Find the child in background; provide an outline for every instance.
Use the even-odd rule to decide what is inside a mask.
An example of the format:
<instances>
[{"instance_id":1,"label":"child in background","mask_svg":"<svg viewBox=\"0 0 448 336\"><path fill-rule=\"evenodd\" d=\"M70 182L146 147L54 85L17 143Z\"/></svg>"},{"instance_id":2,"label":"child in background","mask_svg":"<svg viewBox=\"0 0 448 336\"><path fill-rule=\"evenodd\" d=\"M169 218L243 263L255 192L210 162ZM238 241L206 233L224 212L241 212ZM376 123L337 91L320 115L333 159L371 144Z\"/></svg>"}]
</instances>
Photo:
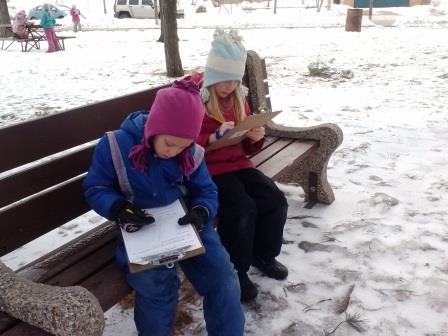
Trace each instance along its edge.
<instances>
[{"instance_id":1,"label":"child in background","mask_svg":"<svg viewBox=\"0 0 448 336\"><path fill-rule=\"evenodd\" d=\"M105 136L101 138L96 148L84 185L88 202L97 213L116 222L127 232L136 232L144 225L150 225L155 219L140 209L163 206L185 197L188 213L178 221L180 225L194 224L205 248L206 253L178 262L181 268L198 293L203 296L204 314L208 335L239 336L244 335L244 316L240 302L240 293L237 276L228 254L222 245L212 223L217 211L217 191L203 159L204 149L194 143L200 131L204 110L197 85L191 81L176 81L172 87L159 90L149 112L133 112L123 123L120 129L113 132L117 146ZM122 241L117 248L117 262L125 271L128 283L136 292L134 319L140 336L171 335L180 285L175 268L160 267L136 273L129 272L125 250ZM120 189L118 176L127 178L128 191ZM124 166L122 170L114 168L114 158L121 161Z\"/></svg>"},{"instance_id":2,"label":"child in background","mask_svg":"<svg viewBox=\"0 0 448 336\"><path fill-rule=\"evenodd\" d=\"M28 23L26 14L24 10L21 10L17 13L16 13L12 27L14 35L15 38L20 39L24 39L28 38L28 29L27 27Z\"/></svg>"},{"instance_id":3,"label":"child in background","mask_svg":"<svg viewBox=\"0 0 448 336\"><path fill-rule=\"evenodd\" d=\"M70 14L72 18L73 25L73 29L75 33L82 30L80 18L81 15L85 20L85 18L81 13L79 9L77 9L76 5L73 4L71 10L70 9Z\"/></svg>"},{"instance_id":4,"label":"child in background","mask_svg":"<svg viewBox=\"0 0 448 336\"><path fill-rule=\"evenodd\" d=\"M40 24L44 29L45 34L48 42L48 52L55 52L60 50L56 35L55 36L54 26L56 23L56 19L53 12L52 12L49 4L45 3L43 6L43 11L42 15L40 19Z\"/></svg>"},{"instance_id":5,"label":"child in background","mask_svg":"<svg viewBox=\"0 0 448 336\"><path fill-rule=\"evenodd\" d=\"M264 141L265 130L262 126L249 131L241 143L206 152L205 158L210 173L218 188L219 202L218 216L219 220L218 230L222 243L227 249L238 273L242 302L254 299L258 293L257 288L249 278L247 273L251 265L255 266L263 273L269 277L281 280L286 278L288 274L287 268L275 259L280 253L283 236L283 230L286 220L288 205L285 197L272 180L256 169L247 156L261 149ZM214 34L214 38L204 71L202 91L207 110L203 123L198 143L206 147L217 140L252 112L245 98L245 89L241 85L244 72L247 53L242 43L242 39L234 29L229 32L217 29ZM201 82L201 78L196 74L191 77L197 82Z\"/></svg>"}]
</instances>

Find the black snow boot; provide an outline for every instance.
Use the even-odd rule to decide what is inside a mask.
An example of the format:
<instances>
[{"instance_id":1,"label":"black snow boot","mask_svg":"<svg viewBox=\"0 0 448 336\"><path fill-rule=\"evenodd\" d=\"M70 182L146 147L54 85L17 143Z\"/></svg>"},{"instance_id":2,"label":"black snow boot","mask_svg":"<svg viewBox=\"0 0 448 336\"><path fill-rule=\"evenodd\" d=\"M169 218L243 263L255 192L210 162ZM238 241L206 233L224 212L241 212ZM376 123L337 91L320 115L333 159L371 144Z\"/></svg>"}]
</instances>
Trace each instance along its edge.
<instances>
[{"instance_id":1,"label":"black snow boot","mask_svg":"<svg viewBox=\"0 0 448 336\"><path fill-rule=\"evenodd\" d=\"M255 299L258 294L258 290L254 284L249 278L246 272L237 272L238 276L240 285L241 293L241 301L244 302L250 301L254 299Z\"/></svg>"},{"instance_id":2,"label":"black snow boot","mask_svg":"<svg viewBox=\"0 0 448 336\"><path fill-rule=\"evenodd\" d=\"M288 275L288 270L286 266L275 260L275 258L267 258L253 257L252 265L259 269L262 273L269 277L277 280L281 280L285 279Z\"/></svg>"}]
</instances>

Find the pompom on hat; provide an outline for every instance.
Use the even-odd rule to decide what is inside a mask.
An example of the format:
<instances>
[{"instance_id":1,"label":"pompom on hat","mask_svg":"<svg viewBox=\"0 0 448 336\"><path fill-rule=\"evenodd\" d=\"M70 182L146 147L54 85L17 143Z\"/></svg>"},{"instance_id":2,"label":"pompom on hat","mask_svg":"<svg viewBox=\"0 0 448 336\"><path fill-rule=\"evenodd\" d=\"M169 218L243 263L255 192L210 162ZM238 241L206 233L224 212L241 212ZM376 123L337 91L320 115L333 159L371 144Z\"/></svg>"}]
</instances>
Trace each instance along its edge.
<instances>
[{"instance_id":1,"label":"pompom on hat","mask_svg":"<svg viewBox=\"0 0 448 336\"><path fill-rule=\"evenodd\" d=\"M168 135L175 136L180 138L196 140L200 132L205 111L204 106L201 100L197 84L190 80L180 80L174 82L173 86L158 90L145 125L142 143L132 147L129 156L135 169L144 170L148 167L148 157L151 150L151 139L157 135ZM188 175L191 169L192 159L188 149L181 152L181 165L185 173Z\"/></svg>"},{"instance_id":2,"label":"pompom on hat","mask_svg":"<svg viewBox=\"0 0 448 336\"><path fill-rule=\"evenodd\" d=\"M227 32L219 28L214 31L214 38L211 44L211 48L206 63L204 73L204 80L203 87L206 88L214 84L225 81L234 80L241 81L244 74L247 52L242 43L242 37L238 35L238 31L234 29L231 29Z\"/></svg>"}]
</instances>

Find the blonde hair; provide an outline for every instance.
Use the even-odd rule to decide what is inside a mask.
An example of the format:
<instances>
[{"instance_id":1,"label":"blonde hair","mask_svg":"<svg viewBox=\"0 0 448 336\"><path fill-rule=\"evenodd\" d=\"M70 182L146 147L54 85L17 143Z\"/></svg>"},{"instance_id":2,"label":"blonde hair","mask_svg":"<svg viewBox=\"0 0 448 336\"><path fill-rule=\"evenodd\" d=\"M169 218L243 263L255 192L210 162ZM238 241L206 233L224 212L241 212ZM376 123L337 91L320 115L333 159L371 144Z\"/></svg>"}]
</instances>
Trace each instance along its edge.
<instances>
[{"instance_id":1,"label":"blonde hair","mask_svg":"<svg viewBox=\"0 0 448 336\"><path fill-rule=\"evenodd\" d=\"M209 91L209 98L206 104L207 112L208 115L219 122L222 123L226 121L220 109L218 97L212 85L206 89ZM237 124L246 117L244 105L244 100L237 87L231 94L231 101L235 114L235 124Z\"/></svg>"}]
</instances>

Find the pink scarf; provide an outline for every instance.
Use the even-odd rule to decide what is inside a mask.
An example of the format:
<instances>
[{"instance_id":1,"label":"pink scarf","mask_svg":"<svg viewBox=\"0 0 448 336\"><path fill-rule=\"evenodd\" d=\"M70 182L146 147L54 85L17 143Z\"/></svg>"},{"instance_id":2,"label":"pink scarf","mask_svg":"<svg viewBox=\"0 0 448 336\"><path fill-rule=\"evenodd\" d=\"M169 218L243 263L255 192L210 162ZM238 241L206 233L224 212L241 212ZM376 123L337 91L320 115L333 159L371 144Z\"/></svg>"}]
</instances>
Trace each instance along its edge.
<instances>
[{"instance_id":1,"label":"pink scarf","mask_svg":"<svg viewBox=\"0 0 448 336\"><path fill-rule=\"evenodd\" d=\"M141 144L139 144L132 147L128 156L131 161L133 168L142 171L142 172L149 168L149 163L148 161L149 155L152 155L152 149ZM194 157L191 153L192 148L192 144L191 146L187 148L178 155L179 166L182 171L187 178L194 171L195 167Z\"/></svg>"}]
</instances>

